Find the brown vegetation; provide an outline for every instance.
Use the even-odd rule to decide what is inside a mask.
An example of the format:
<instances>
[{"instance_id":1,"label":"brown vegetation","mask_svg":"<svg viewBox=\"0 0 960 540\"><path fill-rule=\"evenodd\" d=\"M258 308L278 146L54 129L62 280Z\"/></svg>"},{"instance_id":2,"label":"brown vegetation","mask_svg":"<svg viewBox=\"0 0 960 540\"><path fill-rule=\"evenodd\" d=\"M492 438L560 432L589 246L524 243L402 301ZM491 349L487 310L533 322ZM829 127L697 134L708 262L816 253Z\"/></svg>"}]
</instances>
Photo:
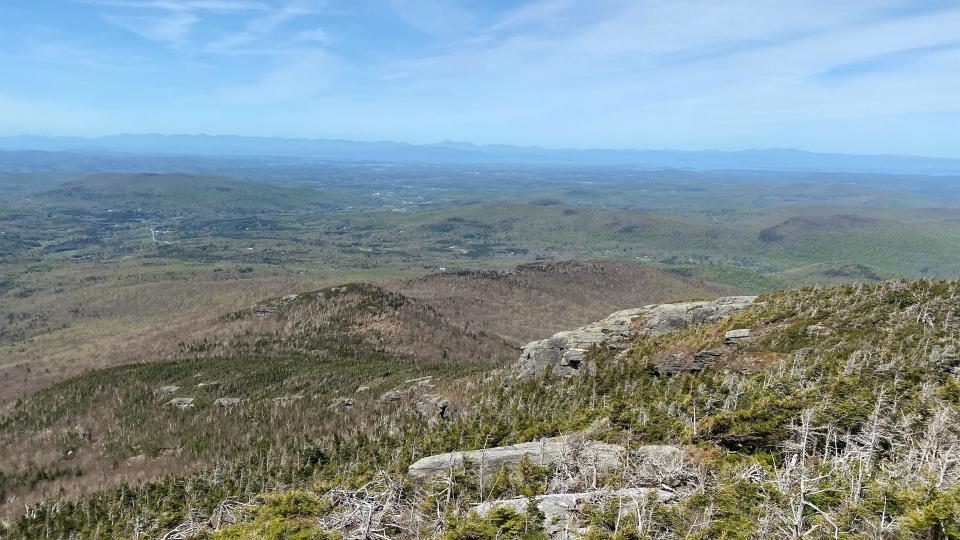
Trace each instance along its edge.
<instances>
[{"instance_id":1,"label":"brown vegetation","mask_svg":"<svg viewBox=\"0 0 960 540\"><path fill-rule=\"evenodd\" d=\"M637 263L617 261L569 261L526 264L506 272L479 272L443 273L386 284L388 288L428 303L447 318L469 329L478 329L495 334L518 346L565 329L575 328L596 320L614 311L650 304L740 294L737 289L656 269Z\"/></svg>"}]
</instances>

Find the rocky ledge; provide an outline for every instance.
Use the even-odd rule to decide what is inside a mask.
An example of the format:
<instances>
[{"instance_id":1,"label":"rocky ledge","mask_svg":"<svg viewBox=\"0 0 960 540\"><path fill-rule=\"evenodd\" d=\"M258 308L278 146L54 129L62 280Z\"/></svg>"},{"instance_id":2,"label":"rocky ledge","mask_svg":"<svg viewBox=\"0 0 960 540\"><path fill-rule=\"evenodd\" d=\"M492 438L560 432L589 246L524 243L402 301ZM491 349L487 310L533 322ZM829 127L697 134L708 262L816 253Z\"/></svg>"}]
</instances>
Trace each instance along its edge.
<instances>
[{"instance_id":1,"label":"rocky ledge","mask_svg":"<svg viewBox=\"0 0 960 540\"><path fill-rule=\"evenodd\" d=\"M549 338L529 343L524 348L515 369L519 377L530 377L542 373L550 366L554 374L569 375L577 372L584 363L586 352L596 345L603 344L612 349L626 349L631 337L638 335L658 335L679 330L695 324L710 323L748 308L755 302L756 296L733 296L720 298L716 300L652 305L616 312L601 320L571 331L560 332Z\"/></svg>"},{"instance_id":2,"label":"rocky ledge","mask_svg":"<svg viewBox=\"0 0 960 540\"><path fill-rule=\"evenodd\" d=\"M582 438L579 434L569 437L559 437L507 446L494 447L469 451L458 451L423 457L408 467L408 474L413 478L421 480L429 479L437 475L446 474L451 470L462 469L467 462L483 467L482 476L494 475L501 467L516 467L525 458L536 465L552 465L562 462L576 462L581 466L599 472L615 469L623 465L627 452L623 446ZM631 462L636 466L643 464L657 470L671 470L681 462L680 448L668 445L645 445L632 448L629 453Z\"/></svg>"}]
</instances>

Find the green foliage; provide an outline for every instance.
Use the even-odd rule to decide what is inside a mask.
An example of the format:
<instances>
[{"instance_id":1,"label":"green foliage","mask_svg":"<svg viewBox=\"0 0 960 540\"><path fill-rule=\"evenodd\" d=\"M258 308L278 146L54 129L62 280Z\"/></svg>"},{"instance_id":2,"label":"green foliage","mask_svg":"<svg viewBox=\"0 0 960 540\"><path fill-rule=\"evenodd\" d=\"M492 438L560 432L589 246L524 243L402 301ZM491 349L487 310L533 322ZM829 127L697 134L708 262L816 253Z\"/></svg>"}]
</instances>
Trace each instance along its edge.
<instances>
[{"instance_id":1,"label":"green foliage","mask_svg":"<svg viewBox=\"0 0 960 540\"><path fill-rule=\"evenodd\" d=\"M444 536L445 540L494 540L501 539L524 540L545 540L547 536L544 531L544 518L535 501L531 498L528 502L525 512L521 513L509 507L500 506L494 507L485 517L472 512L461 518L452 518L447 524L448 529Z\"/></svg>"},{"instance_id":2,"label":"green foliage","mask_svg":"<svg viewBox=\"0 0 960 540\"><path fill-rule=\"evenodd\" d=\"M955 540L960 539L960 486L956 486L946 491L936 490L928 496L921 506L907 513L905 521L905 529L916 538L927 540Z\"/></svg>"},{"instance_id":3,"label":"green foliage","mask_svg":"<svg viewBox=\"0 0 960 540\"><path fill-rule=\"evenodd\" d=\"M537 465L531 462L528 455L524 455L517 467L512 469L506 466L502 467L488 480L484 495L487 500L510 498L519 496L530 497L542 494L545 490L547 478L551 471L549 467Z\"/></svg>"},{"instance_id":4,"label":"green foliage","mask_svg":"<svg viewBox=\"0 0 960 540\"><path fill-rule=\"evenodd\" d=\"M701 425L705 434L731 449L750 451L773 450L786 438L791 419L796 418L805 405L801 397L788 390L786 395L767 394L734 411L723 411L704 419Z\"/></svg>"},{"instance_id":5,"label":"green foliage","mask_svg":"<svg viewBox=\"0 0 960 540\"><path fill-rule=\"evenodd\" d=\"M254 540L258 539L275 540L338 540L341 535L325 531L316 525L315 520L322 508L320 500L312 493L300 490L263 495L253 511L254 517L250 522L226 527L212 534L212 540Z\"/></svg>"},{"instance_id":6,"label":"green foliage","mask_svg":"<svg viewBox=\"0 0 960 540\"><path fill-rule=\"evenodd\" d=\"M727 473L715 481L712 489L694 495L687 504L691 507L713 508L708 523L691 536L691 539L716 539L733 540L754 538L757 522L761 515L764 502L771 487L759 485L734 476Z\"/></svg>"}]
</instances>

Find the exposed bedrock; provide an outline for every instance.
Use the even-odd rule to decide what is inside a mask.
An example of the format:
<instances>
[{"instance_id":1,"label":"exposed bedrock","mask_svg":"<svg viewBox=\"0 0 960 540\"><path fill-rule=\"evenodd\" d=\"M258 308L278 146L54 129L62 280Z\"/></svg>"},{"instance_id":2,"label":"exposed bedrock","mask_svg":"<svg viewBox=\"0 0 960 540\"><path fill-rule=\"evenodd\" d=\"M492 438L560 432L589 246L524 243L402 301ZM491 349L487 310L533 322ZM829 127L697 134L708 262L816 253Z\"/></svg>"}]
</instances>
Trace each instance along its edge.
<instances>
[{"instance_id":1,"label":"exposed bedrock","mask_svg":"<svg viewBox=\"0 0 960 540\"><path fill-rule=\"evenodd\" d=\"M468 451L457 451L424 457L412 464L407 471L411 477L423 480L463 467L466 461L482 467L482 475L486 477L495 474L502 466L515 467L526 457L531 463L539 465L552 465L564 461L577 463L582 467L594 468L599 472L611 470L622 466L625 455L625 448L619 445L590 440L552 438L533 442ZM680 449L667 445L648 445L630 450L633 460L655 463L680 463Z\"/></svg>"},{"instance_id":2,"label":"exposed bedrock","mask_svg":"<svg viewBox=\"0 0 960 540\"><path fill-rule=\"evenodd\" d=\"M630 338L639 335L658 335L683 329L691 325L714 322L748 308L755 302L756 296L732 296L710 301L705 301L650 305L639 308L619 311L601 320L571 331L560 332L547 339L531 342L524 347L515 369L518 376L528 377L543 373L549 365L555 375L569 375L577 372L584 363L586 353L594 346L602 344L612 349L624 349L628 347Z\"/></svg>"}]
</instances>

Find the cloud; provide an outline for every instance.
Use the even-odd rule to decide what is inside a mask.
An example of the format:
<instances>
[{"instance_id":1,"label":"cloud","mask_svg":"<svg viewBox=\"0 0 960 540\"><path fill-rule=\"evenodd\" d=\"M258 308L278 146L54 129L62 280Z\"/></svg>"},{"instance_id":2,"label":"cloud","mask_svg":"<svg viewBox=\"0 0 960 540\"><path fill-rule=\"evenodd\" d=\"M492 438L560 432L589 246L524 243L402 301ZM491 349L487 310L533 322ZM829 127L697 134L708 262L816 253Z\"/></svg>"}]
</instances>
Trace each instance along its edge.
<instances>
[{"instance_id":1,"label":"cloud","mask_svg":"<svg viewBox=\"0 0 960 540\"><path fill-rule=\"evenodd\" d=\"M474 13L468 8L450 0L390 0L390 4L397 16L411 27L425 34L435 37L447 39L460 35L473 27L476 21Z\"/></svg>"},{"instance_id":2,"label":"cloud","mask_svg":"<svg viewBox=\"0 0 960 540\"><path fill-rule=\"evenodd\" d=\"M262 75L259 79L252 83L224 87L219 92L221 98L231 105L253 105L308 100L316 97L330 86L340 68L340 62L336 57L320 50L316 50L301 55L295 60L284 63Z\"/></svg>"},{"instance_id":3,"label":"cloud","mask_svg":"<svg viewBox=\"0 0 960 540\"><path fill-rule=\"evenodd\" d=\"M264 2L242 0L79 0L85 4L109 8L121 11L106 14L102 17L109 22L149 40L171 44L181 44L187 37L193 27L202 20L202 13L266 12L265 20L269 20L285 12L287 6L276 10Z\"/></svg>"},{"instance_id":4,"label":"cloud","mask_svg":"<svg viewBox=\"0 0 960 540\"><path fill-rule=\"evenodd\" d=\"M224 12L247 11L266 11L270 9L270 5L259 1L231 0L78 0L89 5L129 9L148 9L172 11L219 11Z\"/></svg>"},{"instance_id":5,"label":"cloud","mask_svg":"<svg viewBox=\"0 0 960 540\"><path fill-rule=\"evenodd\" d=\"M814 80L826 83L844 81L863 76L894 70L902 70L939 53L950 52L960 50L960 43L949 43L896 50L875 55L849 62L837 64L813 76Z\"/></svg>"},{"instance_id":6,"label":"cloud","mask_svg":"<svg viewBox=\"0 0 960 540\"><path fill-rule=\"evenodd\" d=\"M105 15L104 19L126 30L149 40L174 44L182 42L194 25L200 21L200 17L188 12L174 12L166 15L151 16Z\"/></svg>"},{"instance_id":7,"label":"cloud","mask_svg":"<svg viewBox=\"0 0 960 540\"><path fill-rule=\"evenodd\" d=\"M539 0L521 6L507 13L495 23L487 28L486 32L494 32L531 25L548 26L557 24L564 15L568 15L575 5L574 0Z\"/></svg>"},{"instance_id":8,"label":"cloud","mask_svg":"<svg viewBox=\"0 0 960 540\"><path fill-rule=\"evenodd\" d=\"M879 19L876 14L898 2L879 0L846 2L834 10L823 0L813 0L801 6L782 0L763 2L625 2L614 9L606 4L600 13L588 8L581 19L594 22L573 24L562 32L527 31L476 46L475 41L440 54L397 63L388 73L394 83L405 79L418 87L421 81L434 81L426 86L456 85L465 88L494 89L489 95L511 92L512 99L524 94L543 96L568 93L578 107L608 105L615 95L625 107L631 98L637 105L704 96L730 86L745 96L782 89L791 92L796 85L806 85L809 77L844 63L866 61L875 56L920 47L934 47L953 41L960 19L960 11L918 17ZM505 19L512 27L518 19L528 24L544 16L556 22L565 9L585 9L554 1L547 9L525 11L523 18L514 13Z\"/></svg>"},{"instance_id":9,"label":"cloud","mask_svg":"<svg viewBox=\"0 0 960 540\"><path fill-rule=\"evenodd\" d=\"M276 9L271 10L268 14L251 20L248 25L249 29L256 34L266 35L271 33L284 23L295 18L316 13L324 7L326 3L320 1L294 0L288 2Z\"/></svg>"},{"instance_id":10,"label":"cloud","mask_svg":"<svg viewBox=\"0 0 960 540\"><path fill-rule=\"evenodd\" d=\"M321 44L326 44L332 41L331 35L321 28L311 30L297 32L297 40L307 42L311 42Z\"/></svg>"},{"instance_id":11,"label":"cloud","mask_svg":"<svg viewBox=\"0 0 960 540\"><path fill-rule=\"evenodd\" d=\"M287 22L301 17L318 13L326 6L326 2L318 1L294 0L286 3L279 7L268 10L265 14L249 19L242 31L227 34L207 43L205 50L209 52L229 54L274 54L278 49L283 51L283 47L276 47L276 39L272 48L249 47L254 44L271 37L277 29ZM326 42L326 36L320 34L321 30L313 30L312 39L300 38L301 41L313 41L319 43ZM312 34L302 31L298 36L305 35L309 38Z\"/></svg>"},{"instance_id":12,"label":"cloud","mask_svg":"<svg viewBox=\"0 0 960 540\"><path fill-rule=\"evenodd\" d=\"M239 32L226 35L216 39L206 44L205 49L208 52L218 52L222 53L229 52L235 52L240 48L247 46L257 40L259 36L250 32Z\"/></svg>"}]
</instances>

